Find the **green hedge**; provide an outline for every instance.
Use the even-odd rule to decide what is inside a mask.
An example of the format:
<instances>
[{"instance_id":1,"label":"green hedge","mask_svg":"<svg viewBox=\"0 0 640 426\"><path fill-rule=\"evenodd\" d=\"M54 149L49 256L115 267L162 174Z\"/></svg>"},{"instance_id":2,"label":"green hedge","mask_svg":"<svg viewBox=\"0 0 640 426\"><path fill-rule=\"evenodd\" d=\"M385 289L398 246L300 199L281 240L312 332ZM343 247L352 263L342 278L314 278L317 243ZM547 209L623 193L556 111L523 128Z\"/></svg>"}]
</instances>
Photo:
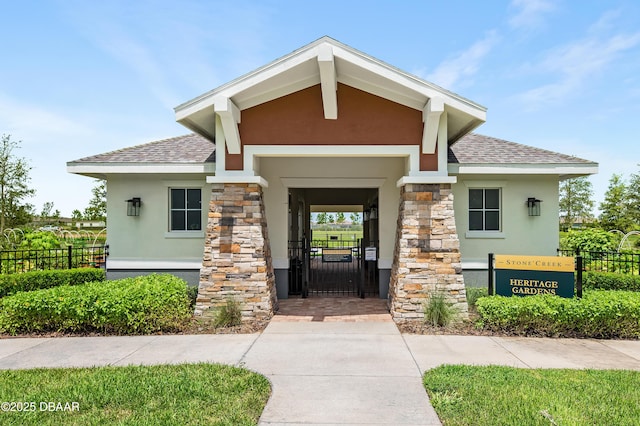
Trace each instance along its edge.
<instances>
[{"instance_id":1,"label":"green hedge","mask_svg":"<svg viewBox=\"0 0 640 426\"><path fill-rule=\"evenodd\" d=\"M588 289L619 290L640 291L640 276L637 275L621 274L605 272L583 272L583 288Z\"/></svg>"},{"instance_id":2,"label":"green hedge","mask_svg":"<svg viewBox=\"0 0 640 426\"><path fill-rule=\"evenodd\" d=\"M79 268L75 269L35 271L4 275L0 275L0 297L6 296L20 292L37 290L66 285L74 285L83 284L89 282L104 281L106 278L104 270L97 268Z\"/></svg>"},{"instance_id":3,"label":"green hedge","mask_svg":"<svg viewBox=\"0 0 640 426\"><path fill-rule=\"evenodd\" d=\"M94 282L76 286L61 286L48 289L20 293L0 299L0 332L12 334L39 332L103 332L117 334L142 334L163 331L177 331L183 328L192 316L187 293L187 284L179 278L169 275L150 275L113 281Z\"/></svg>"},{"instance_id":4,"label":"green hedge","mask_svg":"<svg viewBox=\"0 0 640 426\"><path fill-rule=\"evenodd\" d=\"M585 291L583 299L568 299L550 295L540 295L524 297L514 297L492 296L479 299L475 304L480 317L480 324L490 330L517 334L566 337L615 338L640 338L640 292L620 291L589 290Z\"/></svg>"}]
</instances>

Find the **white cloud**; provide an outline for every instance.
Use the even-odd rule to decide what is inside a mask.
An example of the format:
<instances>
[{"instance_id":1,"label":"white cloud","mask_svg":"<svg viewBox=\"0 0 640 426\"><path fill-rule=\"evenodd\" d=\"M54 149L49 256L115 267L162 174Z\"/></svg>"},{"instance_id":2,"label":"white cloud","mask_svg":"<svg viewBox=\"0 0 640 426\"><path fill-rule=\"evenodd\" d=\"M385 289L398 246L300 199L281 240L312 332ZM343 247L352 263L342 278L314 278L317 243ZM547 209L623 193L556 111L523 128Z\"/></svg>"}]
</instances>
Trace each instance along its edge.
<instances>
[{"instance_id":1,"label":"white cloud","mask_svg":"<svg viewBox=\"0 0 640 426\"><path fill-rule=\"evenodd\" d=\"M509 19L509 24L512 28L521 29L531 29L539 27L542 24L544 15L555 10L554 2L547 0L513 0L511 3L511 8L516 9L516 13Z\"/></svg>"},{"instance_id":2,"label":"white cloud","mask_svg":"<svg viewBox=\"0 0 640 426\"><path fill-rule=\"evenodd\" d=\"M234 4L185 1L177 2L162 2L162 6L153 1L126 2L113 0L113 2L89 3L78 1L66 8L71 23L79 29L82 35L129 69L144 88L166 108L170 109L194 96L211 89L227 80L249 71L263 61L258 53L264 48L268 33L269 10L263 7Z\"/></svg>"},{"instance_id":3,"label":"white cloud","mask_svg":"<svg viewBox=\"0 0 640 426\"><path fill-rule=\"evenodd\" d=\"M9 133L14 133L16 139L38 138L54 139L59 136L72 134L77 135L85 134L89 133L89 129L78 121L57 112L51 111L38 106L20 102L0 93L0 128Z\"/></svg>"},{"instance_id":4,"label":"white cloud","mask_svg":"<svg viewBox=\"0 0 640 426\"><path fill-rule=\"evenodd\" d=\"M562 100L581 89L588 79L601 72L618 59L622 53L637 46L640 42L640 32L628 35L620 34L603 38L596 35L549 50L535 66L537 72L557 76L556 80L552 82L527 91L518 96L527 104L529 108L534 109L548 103L554 103Z\"/></svg>"},{"instance_id":5,"label":"white cloud","mask_svg":"<svg viewBox=\"0 0 640 426\"><path fill-rule=\"evenodd\" d=\"M495 46L499 39L495 31L490 31L481 39L477 41L467 49L445 60L437 66L435 70L424 77L427 80L451 90L463 79L470 79L477 73L483 59L491 50Z\"/></svg>"}]
</instances>

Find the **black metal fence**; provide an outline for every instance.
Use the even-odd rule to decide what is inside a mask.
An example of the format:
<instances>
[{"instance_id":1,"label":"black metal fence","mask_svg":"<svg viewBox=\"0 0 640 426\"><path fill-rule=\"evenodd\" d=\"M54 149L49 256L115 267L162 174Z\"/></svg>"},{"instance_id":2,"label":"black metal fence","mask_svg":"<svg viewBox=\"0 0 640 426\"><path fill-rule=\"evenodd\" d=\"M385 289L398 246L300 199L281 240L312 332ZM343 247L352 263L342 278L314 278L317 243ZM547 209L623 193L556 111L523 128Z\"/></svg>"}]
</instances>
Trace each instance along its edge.
<instances>
[{"instance_id":1,"label":"black metal fence","mask_svg":"<svg viewBox=\"0 0 640 426\"><path fill-rule=\"evenodd\" d=\"M637 275L640 274L640 253L611 252L593 251L579 251L558 249L558 255L567 256L582 256L583 260L582 271L609 272Z\"/></svg>"},{"instance_id":2,"label":"black metal fence","mask_svg":"<svg viewBox=\"0 0 640 426\"><path fill-rule=\"evenodd\" d=\"M355 241L331 240L297 241L289 241L289 294L305 297L310 295L343 296L357 296L361 297L379 295L379 286L377 255L370 259L365 259L365 249L362 245L362 240ZM377 241L371 248L377 248Z\"/></svg>"},{"instance_id":3,"label":"black metal fence","mask_svg":"<svg viewBox=\"0 0 640 426\"><path fill-rule=\"evenodd\" d=\"M4 250L0 251L0 273L4 274L19 273L37 270L68 269L82 267L87 267L104 268L106 264L106 259L108 255L108 246L100 245L80 248L71 246L66 248L37 250Z\"/></svg>"}]
</instances>

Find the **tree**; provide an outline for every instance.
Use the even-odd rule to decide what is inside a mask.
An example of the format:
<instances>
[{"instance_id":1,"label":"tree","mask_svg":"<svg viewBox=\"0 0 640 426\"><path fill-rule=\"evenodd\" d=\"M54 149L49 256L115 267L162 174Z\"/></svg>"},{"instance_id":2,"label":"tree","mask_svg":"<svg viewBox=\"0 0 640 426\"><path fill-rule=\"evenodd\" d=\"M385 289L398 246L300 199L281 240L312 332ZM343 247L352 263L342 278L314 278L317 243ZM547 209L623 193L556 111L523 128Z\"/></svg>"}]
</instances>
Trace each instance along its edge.
<instances>
[{"instance_id":1,"label":"tree","mask_svg":"<svg viewBox=\"0 0 640 426\"><path fill-rule=\"evenodd\" d=\"M331 224L335 223L335 219L333 215L332 214L328 214L330 215L327 215L327 222Z\"/></svg>"},{"instance_id":2,"label":"tree","mask_svg":"<svg viewBox=\"0 0 640 426\"><path fill-rule=\"evenodd\" d=\"M316 217L317 224L323 225L327 223L327 214L324 212L320 212L322 213L318 213L317 218Z\"/></svg>"},{"instance_id":3,"label":"tree","mask_svg":"<svg viewBox=\"0 0 640 426\"><path fill-rule=\"evenodd\" d=\"M72 216L72 220L75 222L81 221L83 219L83 215L81 211L77 209L74 209L71 214Z\"/></svg>"},{"instance_id":4,"label":"tree","mask_svg":"<svg viewBox=\"0 0 640 426\"><path fill-rule=\"evenodd\" d=\"M631 223L630 228L634 230L640 229L640 172L632 174L626 189L626 200L628 217Z\"/></svg>"},{"instance_id":5,"label":"tree","mask_svg":"<svg viewBox=\"0 0 640 426\"><path fill-rule=\"evenodd\" d=\"M592 210L594 206L594 202L591 198L593 194L592 183L585 177L579 177L560 182L560 198L559 202L560 216L564 218L563 224L565 229L571 227L576 221L579 218L583 220L593 218Z\"/></svg>"},{"instance_id":6,"label":"tree","mask_svg":"<svg viewBox=\"0 0 640 426\"><path fill-rule=\"evenodd\" d=\"M350 219L353 225L355 225L359 224L360 216L356 213L351 213L350 215Z\"/></svg>"},{"instance_id":7,"label":"tree","mask_svg":"<svg viewBox=\"0 0 640 426\"><path fill-rule=\"evenodd\" d=\"M99 180L92 190L93 197L89 202L89 206L84 211L83 215L86 220L99 221L106 221L106 195L107 189L105 180Z\"/></svg>"},{"instance_id":8,"label":"tree","mask_svg":"<svg viewBox=\"0 0 640 426\"><path fill-rule=\"evenodd\" d=\"M23 225L29 222L33 214L33 205L23 202L26 198L32 196L36 191L28 187L30 180L29 172L32 170L24 158L19 158L14 155L14 150L18 148L21 142L11 140L11 135L2 135L0 142L0 234L7 227L13 227Z\"/></svg>"},{"instance_id":9,"label":"tree","mask_svg":"<svg viewBox=\"0 0 640 426\"><path fill-rule=\"evenodd\" d=\"M336 216L336 223L341 224L343 224L344 223L346 219L344 213L342 212L338 212Z\"/></svg>"},{"instance_id":10,"label":"tree","mask_svg":"<svg viewBox=\"0 0 640 426\"><path fill-rule=\"evenodd\" d=\"M627 187L621 175L614 173L610 179L608 188L605 194L604 200L600 205L601 213L599 217L600 223L602 228L608 231L613 230L618 230L625 233L631 231L632 220L629 216L629 212L627 198Z\"/></svg>"}]
</instances>

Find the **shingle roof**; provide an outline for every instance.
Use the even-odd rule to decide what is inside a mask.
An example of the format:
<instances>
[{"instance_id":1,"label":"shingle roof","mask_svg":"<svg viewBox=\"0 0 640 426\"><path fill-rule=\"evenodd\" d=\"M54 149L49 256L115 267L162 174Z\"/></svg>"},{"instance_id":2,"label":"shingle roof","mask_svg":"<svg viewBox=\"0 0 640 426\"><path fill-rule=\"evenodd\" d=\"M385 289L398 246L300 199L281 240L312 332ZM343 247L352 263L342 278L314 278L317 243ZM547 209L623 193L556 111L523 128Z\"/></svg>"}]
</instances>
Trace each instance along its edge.
<instances>
[{"instance_id":1,"label":"shingle roof","mask_svg":"<svg viewBox=\"0 0 640 426\"><path fill-rule=\"evenodd\" d=\"M576 157L474 133L469 133L449 147L448 158L448 163L467 164L595 164L594 162ZM71 163L210 163L215 162L215 144L199 135L195 134L189 134L122 149L79 159Z\"/></svg>"},{"instance_id":2,"label":"shingle roof","mask_svg":"<svg viewBox=\"0 0 640 426\"><path fill-rule=\"evenodd\" d=\"M473 133L469 133L460 139L449 147L448 158L448 163L471 164L595 164L594 162L576 157L517 143Z\"/></svg>"},{"instance_id":3,"label":"shingle roof","mask_svg":"<svg viewBox=\"0 0 640 426\"><path fill-rule=\"evenodd\" d=\"M204 163L215 162L215 144L199 135L195 134L189 134L135 146L79 159L72 163Z\"/></svg>"}]
</instances>

